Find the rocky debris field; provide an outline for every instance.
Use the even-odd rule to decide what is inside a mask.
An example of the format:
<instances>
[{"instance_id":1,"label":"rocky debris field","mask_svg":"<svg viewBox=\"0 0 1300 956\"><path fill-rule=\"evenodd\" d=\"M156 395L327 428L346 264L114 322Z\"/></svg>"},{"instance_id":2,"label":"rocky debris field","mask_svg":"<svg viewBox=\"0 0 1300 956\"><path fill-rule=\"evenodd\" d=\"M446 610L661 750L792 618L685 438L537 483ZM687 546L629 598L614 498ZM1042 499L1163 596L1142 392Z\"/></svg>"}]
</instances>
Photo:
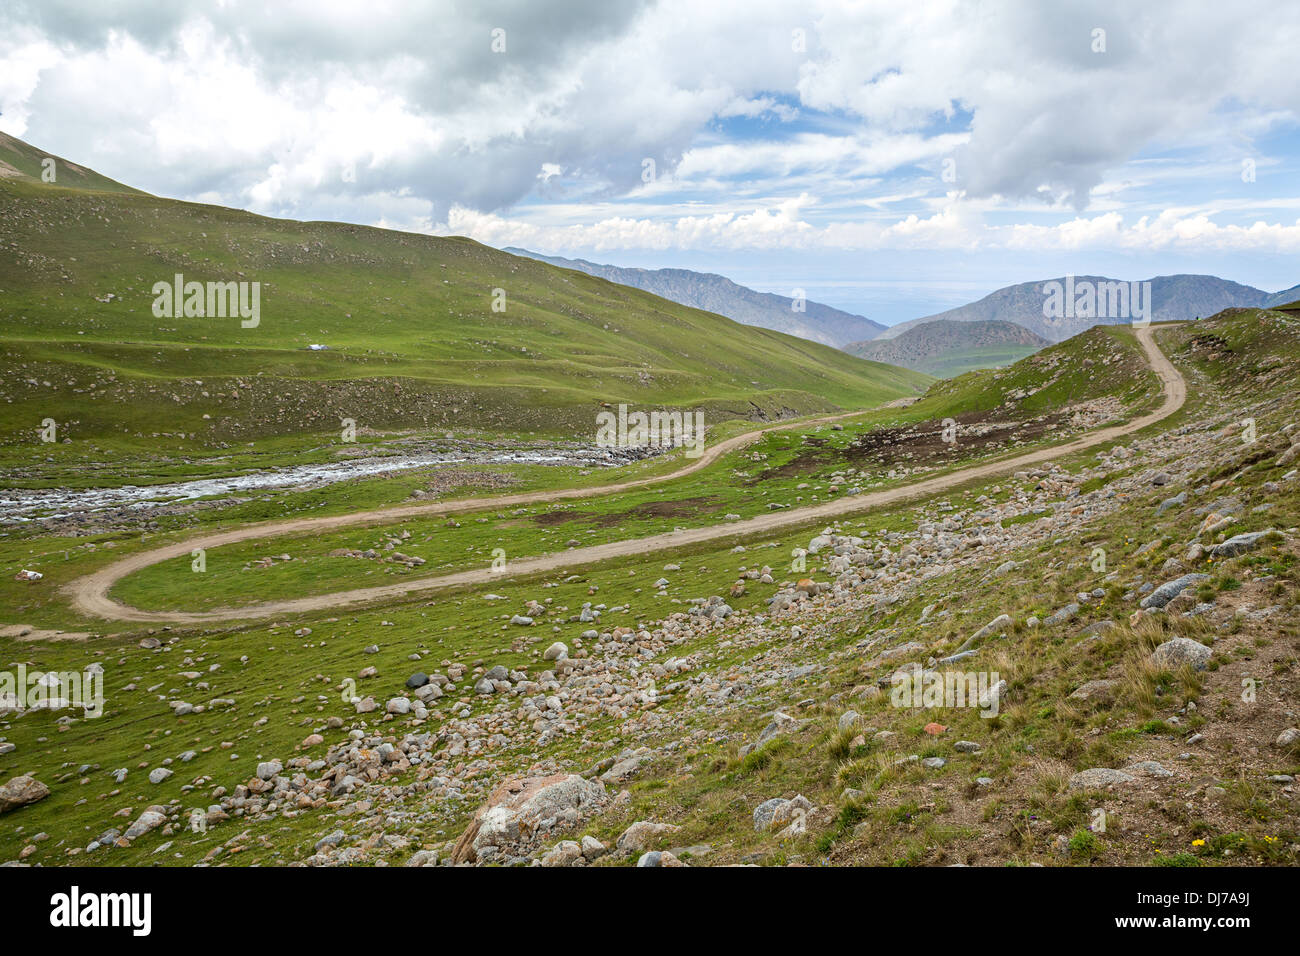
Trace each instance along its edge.
<instances>
[{"instance_id":1,"label":"rocky debris field","mask_svg":"<svg viewBox=\"0 0 1300 956\"><path fill-rule=\"evenodd\" d=\"M724 595L702 595L687 608L640 627L610 623L626 609L593 601L571 609L531 599L508 622L522 632L553 619L585 623L580 639L546 645L536 670L446 661L398 676L358 666L350 709L330 717L302 741L305 749L334 739L319 758L286 754L259 762L255 776L233 783L197 778L188 790L210 796L201 824L213 831L322 812L337 821L298 862L324 866L395 860L412 865L521 864L584 865L625 860L650 867L728 860L727 843L686 845L673 837L681 823L676 807L663 806L661 820L632 820L635 786L709 747L733 747L738 759L751 761L815 730L825 710L849 751L897 738L901 731L871 726L847 702L878 701L901 671L925 677L956 666L973 667L1012 631L1051 632L1083 649L1119 628L1139 628L1177 616L1203 624L1200 638L1169 637L1150 650L1151 668L1198 672L1232 656L1219 645L1280 623L1294 603L1256 580L1218 599L1202 600L1198 591L1219 564L1274 547L1295 551L1296 529L1266 527L1271 500L1296 494L1296 472L1246 490L1234 474L1206 482L1206 463L1232 460L1241 447L1223 418L1107 450L1077 471L1051 466L1017 473L985 489L967 504L933 500L881 534L857 535L848 520L811 537L804 551L817 572L800 577L737 553L736 589L770 589L763 612L735 611ZM1025 573L1054 575L1066 559L1051 552L1074 550L1078 561L1096 560L1091 549L1074 544L1136 507L1144 520L1191 516L1194 532L1181 542L1164 533L1131 543L1095 588L1077 592L1039 616L1004 614L962 628L963 641L940 647L929 634L968 611L941 583L965 572L1012 591ZM1108 792L1113 800L1199 782L1197 792L1215 799L1229 773L1211 771L1202 753L1217 734L1211 723L1189 738L1171 737L1178 755L1073 771L1064 782L1068 793ZM796 792L756 794L747 829L784 845L830 826L838 811ZM193 813L174 801L119 815L75 854L109 854L157 831L170 838L195 825ZM988 744L962 739L944 757L925 749L888 758L926 774L978 756ZM47 783L20 776L0 786L0 812L13 811L48 795ZM1257 753L1292 752L1299 734L1292 709L1289 726L1260 726ZM1124 675L1082 682L1069 696L1084 707L1109 699ZM847 663L872 679L819 700L819 689ZM246 828L211 848L206 861L221 862L255 842ZM458 833L441 844L414 844L404 834L416 823ZM873 627L898 607L933 594L916 619ZM235 700L168 701L174 715L235 705ZM1003 680L981 701L1014 708L1019 689ZM1258 783L1276 788L1294 807L1295 787L1288 774L1261 774ZM150 771L151 784L181 771L187 752ZM1145 571L1125 571L1129 558L1169 555ZM1164 720L1174 728L1196 708L1190 701ZM948 727L930 721L923 736L941 740ZM22 719L10 702L0 700L4 720ZM192 660L194 687L201 692L202 660ZM120 784L132 770L104 767ZM744 728L766 710L761 733ZM669 562L659 585L683 570ZM1107 589L1120 590L1118 620ZM973 787L994 788L993 778L981 775ZM809 697L789 703L791 689ZM862 791L845 787L850 802Z\"/></svg>"}]
</instances>

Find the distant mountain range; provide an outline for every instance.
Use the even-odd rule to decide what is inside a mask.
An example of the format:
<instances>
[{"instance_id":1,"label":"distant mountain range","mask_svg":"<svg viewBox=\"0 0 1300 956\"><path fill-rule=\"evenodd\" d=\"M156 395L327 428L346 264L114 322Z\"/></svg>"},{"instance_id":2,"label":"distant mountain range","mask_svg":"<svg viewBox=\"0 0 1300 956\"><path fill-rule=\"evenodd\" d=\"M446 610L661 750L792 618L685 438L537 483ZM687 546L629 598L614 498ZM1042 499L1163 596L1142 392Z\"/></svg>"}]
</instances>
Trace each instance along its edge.
<instances>
[{"instance_id":1,"label":"distant mountain range","mask_svg":"<svg viewBox=\"0 0 1300 956\"><path fill-rule=\"evenodd\" d=\"M1052 342L1061 342L1097 324L1127 324L1132 321L1132 302L1128 314L1115 315L1107 307L1100 310L1108 314L1079 314L1079 309L1062 309L1046 315L1045 306L1052 305L1053 283L1060 283L1059 295L1065 299L1067 277L1023 283L1000 289L975 302L937 314L901 323L872 338L876 340L893 339L916 327L939 320L959 322L980 322L994 320L1014 322ZM1230 307L1259 308L1279 305L1300 298L1300 285L1275 294L1210 275L1175 275L1150 278L1150 320L1155 321L1184 320L1210 316ZM1068 282L1077 295L1085 293L1089 284L1107 302L1118 301L1111 297L1112 284L1122 284L1130 290L1140 284L1098 276L1074 276ZM1144 291L1139 291L1143 307L1147 305Z\"/></svg>"},{"instance_id":2,"label":"distant mountain range","mask_svg":"<svg viewBox=\"0 0 1300 956\"><path fill-rule=\"evenodd\" d=\"M1008 321L990 320L962 322L948 319L920 323L894 338L848 344L843 349L860 357L942 377L949 377L977 368L994 367L1012 363L1050 344L1046 339L1020 325Z\"/></svg>"},{"instance_id":3,"label":"distant mountain range","mask_svg":"<svg viewBox=\"0 0 1300 956\"><path fill-rule=\"evenodd\" d=\"M873 339L885 330L885 326L862 316L845 312L817 302L805 301L803 311L795 311L793 298L754 291L720 275L680 269L657 269L625 268L579 260L546 256L512 246L503 251L641 289L678 303L722 315L740 323L774 330L840 348L848 343Z\"/></svg>"}]
</instances>

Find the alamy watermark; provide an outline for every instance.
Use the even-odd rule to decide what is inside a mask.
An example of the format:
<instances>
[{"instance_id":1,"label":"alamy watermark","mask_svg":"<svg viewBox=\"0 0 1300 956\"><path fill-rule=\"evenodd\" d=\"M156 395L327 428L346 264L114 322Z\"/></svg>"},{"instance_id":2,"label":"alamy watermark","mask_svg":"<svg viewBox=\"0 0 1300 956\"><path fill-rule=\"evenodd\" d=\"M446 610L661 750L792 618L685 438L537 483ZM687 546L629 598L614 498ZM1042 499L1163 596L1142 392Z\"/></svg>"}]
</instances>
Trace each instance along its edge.
<instances>
[{"instance_id":1,"label":"alamy watermark","mask_svg":"<svg viewBox=\"0 0 1300 956\"><path fill-rule=\"evenodd\" d=\"M1042 288L1044 295L1043 316L1050 319L1073 318L1125 319L1140 327L1149 326L1151 321L1151 281L1138 282L1077 280L1071 275L1067 275L1063 282L1054 280L1044 284Z\"/></svg>"},{"instance_id":2,"label":"alamy watermark","mask_svg":"<svg viewBox=\"0 0 1300 956\"><path fill-rule=\"evenodd\" d=\"M663 449L686 447L685 457L698 459L704 451L704 424L702 411L688 412L677 411L629 412L627 404L619 404L617 413L605 410L596 415L597 430L596 445L601 448L642 448L651 447Z\"/></svg>"},{"instance_id":3,"label":"alamy watermark","mask_svg":"<svg viewBox=\"0 0 1300 956\"><path fill-rule=\"evenodd\" d=\"M0 716L34 710L60 710L77 707L81 708L87 718L99 718L104 714L103 673L97 664L86 671L48 672L37 670L28 671L26 664L18 664L16 671L0 671Z\"/></svg>"},{"instance_id":4,"label":"alamy watermark","mask_svg":"<svg viewBox=\"0 0 1300 956\"><path fill-rule=\"evenodd\" d=\"M260 323L260 283L243 281L217 282L185 281L183 275L177 273L172 283L161 279L151 287L155 298L152 309L153 315L158 318L214 318L239 317L243 328L256 328Z\"/></svg>"},{"instance_id":5,"label":"alamy watermark","mask_svg":"<svg viewBox=\"0 0 1300 956\"><path fill-rule=\"evenodd\" d=\"M929 709L978 708L982 718L996 717L999 711L1001 695L1006 687L997 672L917 671L900 670L892 675L891 703L895 708Z\"/></svg>"}]
</instances>

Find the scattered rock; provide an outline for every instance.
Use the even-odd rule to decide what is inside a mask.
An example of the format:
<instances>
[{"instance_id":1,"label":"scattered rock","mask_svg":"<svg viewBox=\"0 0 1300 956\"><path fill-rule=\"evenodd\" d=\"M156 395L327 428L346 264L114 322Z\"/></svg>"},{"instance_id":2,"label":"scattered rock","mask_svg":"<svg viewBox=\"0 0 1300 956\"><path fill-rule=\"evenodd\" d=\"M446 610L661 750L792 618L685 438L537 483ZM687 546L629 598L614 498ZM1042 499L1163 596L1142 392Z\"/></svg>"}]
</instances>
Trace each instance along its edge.
<instances>
[{"instance_id":1,"label":"scattered rock","mask_svg":"<svg viewBox=\"0 0 1300 956\"><path fill-rule=\"evenodd\" d=\"M625 856L646 851L658 838L678 831L680 827L670 824L647 821L637 821L629 826L615 841L615 853Z\"/></svg>"},{"instance_id":2,"label":"scattered rock","mask_svg":"<svg viewBox=\"0 0 1300 956\"><path fill-rule=\"evenodd\" d=\"M1086 701L1107 701L1113 698L1115 690L1120 681L1101 679L1086 682L1069 695L1070 698Z\"/></svg>"},{"instance_id":3,"label":"scattered rock","mask_svg":"<svg viewBox=\"0 0 1300 956\"><path fill-rule=\"evenodd\" d=\"M1235 557L1253 550L1258 547L1260 542L1271 537L1281 537L1274 529L1267 529L1262 531L1239 534L1209 548L1209 552L1212 556L1220 558L1228 558Z\"/></svg>"}]
</instances>

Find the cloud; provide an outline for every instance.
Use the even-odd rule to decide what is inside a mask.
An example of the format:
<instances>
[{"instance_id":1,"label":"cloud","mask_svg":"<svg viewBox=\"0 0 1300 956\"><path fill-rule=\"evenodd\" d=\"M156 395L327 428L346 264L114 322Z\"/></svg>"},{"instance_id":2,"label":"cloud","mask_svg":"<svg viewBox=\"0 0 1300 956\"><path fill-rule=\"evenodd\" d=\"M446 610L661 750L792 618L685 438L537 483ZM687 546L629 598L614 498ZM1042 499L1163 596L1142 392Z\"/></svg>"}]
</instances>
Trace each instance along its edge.
<instances>
[{"instance_id":1,"label":"cloud","mask_svg":"<svg viewBox=\"0 0 1300 956\"><path fill-rule=\"evenodd\" d=\"M1125 245L1137 240L1172 247L1293 249L1293 226L1252 220L1250 208L1236 208L1232 224L1211 211L1174 216L1153 207L1176 189L1204 201L1261 138L1296 128L1300 73L1286 68L1300 44L1300 12L1261 0L1234 3L1107 0L1040 2L721 0L427 3L337 0L186 0L89 4L72 0L9 0L0 12L0 127L154 193L219 201L274 215L415 224L428 231L472 230L524 245L529 234L578 248L691 248L690 243L718 243L723 249L936 244L939 248ZM1259 195L1260 208L1286 208L1287 196ZM575 200L592 218L569 222ZM646 159L655 162L656 181L642 180ZM951 161L954 181L941 178L942 162Z\"/></svg>"},{"instance_id":2,"label":"cloud","mask_svg":"<svg viewBox=\"0 0 1300 956\"><path fill-rule=\"evenodd\" d=\"M520 246L551 254L617 250L664 250L678 248L746 250L816 250L947 249L957 251L1067 251L1125 249L1144 251L1167 249L1190 252L1300 251L1300 218L1292 225L1257 222L1247 226L1217 224L1205 214L1181 215L1175 211L1126 223L1118 212L1076 218L1051 226L1021 224L988 226L976 209L956 201L928 216L909 215L891 222L837 221L815 226L803 214L816 206L811 196L801 197L743 213L726 212L703 216L689 215L672 218L639 218L590 214L579 224L549 225L454 206L446 224L435 224L427 219L400 224L416 231L467 236L493 246Z\"/></svg>"}]
</instances>

